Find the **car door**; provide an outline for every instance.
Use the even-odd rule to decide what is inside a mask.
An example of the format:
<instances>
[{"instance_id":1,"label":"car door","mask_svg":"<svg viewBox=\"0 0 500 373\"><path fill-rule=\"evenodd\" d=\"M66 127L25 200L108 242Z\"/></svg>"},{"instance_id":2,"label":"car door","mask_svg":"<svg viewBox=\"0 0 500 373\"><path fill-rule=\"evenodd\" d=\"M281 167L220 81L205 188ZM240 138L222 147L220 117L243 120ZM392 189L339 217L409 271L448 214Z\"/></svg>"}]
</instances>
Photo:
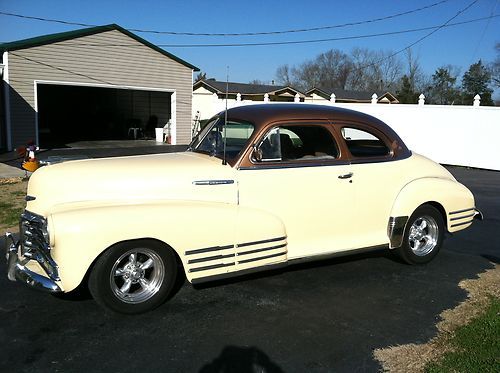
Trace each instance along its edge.
<instances>
[{"instance_id":1,"label":"car door","mask_svg":"<svg viewBox=\"0 0 500 373\"><path fill-rule=\"evenodd\" d=\"M288 259L297 258L350 249L356 245L353 236L356 217L353 211L353 191L351 167L341 153L331 125L327 122L302 121L293 123L289 122L276 123L271 129L255 142L255 151L250 157L251 167L240 167L238 173L239 195L239 203L242 208L258 209L278 217L285 224L288 247Z\"/></svg>"},{"instance_id":2,"label":"car door","mask_svg":"<svg viewBox=\"0 0 500 373\"><path fill-rule=\"evenodd\" d=\"M366 247L388 244L387 228L392 206L402 186L408 182L409 171L405 169L406 162L402 161L396 161L390 145L390 141L383 133L378 131L371 126L366 126L361 123L339 123L335 125L340 129L341 136L349 154L354 183L354 202L353 207L357 212L357 225L363 228L358 231L359 246Z\"/></svg>"}]
</instances>

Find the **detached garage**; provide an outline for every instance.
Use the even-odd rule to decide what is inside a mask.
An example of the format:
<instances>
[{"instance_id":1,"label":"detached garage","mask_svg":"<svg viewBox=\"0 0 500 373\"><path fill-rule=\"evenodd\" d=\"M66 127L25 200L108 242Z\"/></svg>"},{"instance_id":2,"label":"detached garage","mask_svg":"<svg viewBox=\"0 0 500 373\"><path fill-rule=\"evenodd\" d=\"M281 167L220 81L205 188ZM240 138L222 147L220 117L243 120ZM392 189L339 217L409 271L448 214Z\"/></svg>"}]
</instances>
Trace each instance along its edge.
<instances>
[{"instance_id":1,"label":"detached garage","mask_svg":"<svg viewBox=\"0 0 500 373\"><path fill-rule=\"evenodd\" d=\"M0 116L0 148L9 150L33 140L42 147L59 147L82 140L118 140L142 136L153 137L155 127L163 127L169 122L172 144L189 144L191 133L192 75L197 68L160 48L116 25L107 25L23 40L0 45L2 56L2 84Z\"/></svg>"}]
</instances>

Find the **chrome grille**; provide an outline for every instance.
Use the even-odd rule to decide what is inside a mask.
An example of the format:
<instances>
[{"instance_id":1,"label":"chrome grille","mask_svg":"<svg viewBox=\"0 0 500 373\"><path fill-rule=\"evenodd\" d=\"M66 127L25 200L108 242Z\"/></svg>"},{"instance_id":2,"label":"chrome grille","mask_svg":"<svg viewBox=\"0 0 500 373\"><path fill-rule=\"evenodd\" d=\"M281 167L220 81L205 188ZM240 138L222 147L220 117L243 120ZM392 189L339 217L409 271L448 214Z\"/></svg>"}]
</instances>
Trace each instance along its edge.
<instances>
[{"instance_id":1,"label":"chrome grille","mask_svg":"<svg viewBox=\"0 0 500 373\"><path fill-rule=\"evenodd\" d=\"M41 216L32 213L28 211L24 211L20 220L20 234L21 254L25 259L26 263L31 260L36 260L52 280L57 281L59 280L58 268L50 254L51 249L46 219Z\"/></svg>"}]
</instances>

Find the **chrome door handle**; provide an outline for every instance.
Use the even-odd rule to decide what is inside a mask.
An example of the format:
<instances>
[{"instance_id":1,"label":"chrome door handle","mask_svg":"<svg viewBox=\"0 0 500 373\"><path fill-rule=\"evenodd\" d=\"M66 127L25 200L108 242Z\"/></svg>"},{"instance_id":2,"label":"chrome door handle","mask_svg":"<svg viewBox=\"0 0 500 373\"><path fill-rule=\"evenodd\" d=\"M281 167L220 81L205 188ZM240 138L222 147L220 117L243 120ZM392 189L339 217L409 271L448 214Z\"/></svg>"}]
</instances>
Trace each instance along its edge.
<instances>
[{"instance_id":1,"label":"chrome door handle","mask_svg":"<svg viewBox=\"0 0 500 373\"><path fill-rule=\"evenodd\" d=\"M339 175L338 178L341 179L348 179L352 177L353 175L353 174L351 171L350 173L342 175Z\"/></svg>"}]
</instances>

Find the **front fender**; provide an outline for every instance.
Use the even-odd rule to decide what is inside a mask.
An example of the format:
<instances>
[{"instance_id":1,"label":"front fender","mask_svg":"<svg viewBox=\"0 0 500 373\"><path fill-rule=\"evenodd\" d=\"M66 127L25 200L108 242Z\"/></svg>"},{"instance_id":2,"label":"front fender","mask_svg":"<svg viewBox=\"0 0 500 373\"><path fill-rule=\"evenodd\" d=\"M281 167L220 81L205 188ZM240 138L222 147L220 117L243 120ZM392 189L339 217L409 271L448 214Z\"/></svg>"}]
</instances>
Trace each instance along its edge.
<instances>
[{"instance_id":1,"label":"front fender","mask_svg":"<svg viewBox=\"0 0 500 373\"><path fill-rule=\"evenodd\" d=\"M281 221L272 215L257 210L242 208L233 204L191 201L166 201L133 205L128 204L77 209L55 213L50 216L51 225L52 255L59 268L62 290L67 292L76 288L81 282L94 261L101 253L114 244L125 241L146 238L154 239L165 243L175 251L181 260L189 281L196 277L204 277L220 274L222 269L217 270L191 273L188 269L193 256L186 257L186 252L191 252L206 248L227 246L229 251L234 250L234 245L239 243L286 236L285 229ZM222 270L226 272L242 269L236 266Z\"/></svg>"},{"instance_id":2,"label":"front fender","mask_svg":"<svg viewBox=\"0 0 500 373\"><path fill-rule=\"evenodd\" d=\"M391 213L391 218L404 217L408 217L421 205L428 203L432 203L441 206L444 212L444 217L445 223L449 232L454 232L467 227L471 224L455 225L460 223L461 216L467 217L465 213L456 215L457 212L467 210L470 212L474 209L475 205L474 197L468 188L455 180L442 178L429 177L415 180L405 185L399 193L393 205Z\"/></svg>"}]
</instances>

